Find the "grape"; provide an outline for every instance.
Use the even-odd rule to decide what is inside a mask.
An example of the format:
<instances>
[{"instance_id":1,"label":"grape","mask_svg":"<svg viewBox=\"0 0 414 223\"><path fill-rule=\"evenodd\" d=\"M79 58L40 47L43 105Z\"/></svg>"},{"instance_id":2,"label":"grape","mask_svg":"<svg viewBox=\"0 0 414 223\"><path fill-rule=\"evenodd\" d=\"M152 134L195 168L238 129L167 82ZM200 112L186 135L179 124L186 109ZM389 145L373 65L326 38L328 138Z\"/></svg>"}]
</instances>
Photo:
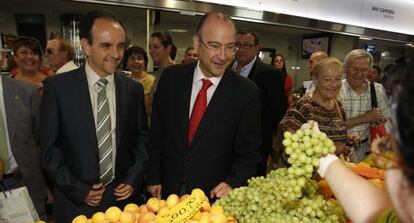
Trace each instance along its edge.
<instances>
[{"instance_id":1,"label":"grape","mask_svg":"<svg viewBox=\"0 0 414 223\"><path fill-rule=\"evenodd\" d=\"M266 177L254 177L248 180L248 186L236 188L226 196L215 202L223 206L226 215L234 216L241 223L294 222L345 222L345 214L337 201L333 200L325 200L323 196L317 194L318 185L316 181L312 179L313 174L319 165L319 158L335 151L335 147L333 141L329 139L325 133L318 132L308 129L305 129L294 132L284 132L284 138L282 143L285 147L285 153L289 156L288 162L291 166L288 168L282 168L269 172Z\"/></svg>"}]
</instances>

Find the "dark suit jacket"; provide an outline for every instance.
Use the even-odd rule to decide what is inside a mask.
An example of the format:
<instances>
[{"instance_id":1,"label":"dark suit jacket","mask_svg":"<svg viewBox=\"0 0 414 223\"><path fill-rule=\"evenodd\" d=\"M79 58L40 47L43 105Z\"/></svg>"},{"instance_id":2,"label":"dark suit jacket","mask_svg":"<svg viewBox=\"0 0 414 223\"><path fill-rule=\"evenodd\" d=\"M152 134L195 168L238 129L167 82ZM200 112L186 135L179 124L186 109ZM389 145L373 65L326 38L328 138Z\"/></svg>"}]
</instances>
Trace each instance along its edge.
<instances>
[{"instance_id":1,"label":"dark suit jacket","mask_svg":"<svg viewBox=\"0 0 414 223\"><path fill-rule=\"evenodd\" d=\"M184 183L188 193L194 188L200 188L208 193L219 183L223 181L235 188L246 184L247 179L254 175L259 161L260 161L259 148L261 142L260 135L260 111L259 92L254 83L238 75L231 70L225 72L203 116L193 140L192 145L189 149L187 140L190 102L193 77L196 64L176 65L166 68L159 82L153 103L150 152L150 166L148 172L148 180L150 185L162 184L163 197L173 193L179 194Z\"/></svg>"},{"instance_id":2,"label":"dark suit jacket","mask_svg":"<svg viewBox=\"0 0 414 223\"><path fill-rule=\"evenodd\" d=\"M55 184L55 189L62 199L67 198L66 205L81 205L94 183L99 182L99 159L95 125L86 75L84 65L81 68L49 78L44 81L44 92L41 106L40 131L40 143L47 172ZM139 190L137 181L143 170L144 163L148 158L145 146L145 131L147 127L144 103L143 89L142 85L121 74L115 74L114 79L116 91L116 148L115 177L114 184L117 185L122 182L135 186L135 190ZM54 210L58 212L66 210ZM60 200L54 202L59 204ZM112 196L112 191L108 194Z\"/></svg>"},{"instance_id":3,"label":"dark suit jacket","mask_svg":"<svg viewBox=\"0 0 414 223\"><path fill-rule=\"evenodd\" d=\"M270 154L272 146L272 141L273 135L277 129L278 124L284 116L286 112L287 108L287 98L284 89L284 82L283 77L276 72L275 68L269 65L264 63L258 58L257 58L248 76L249 79L255 82L259 89L260 93L261 106L262 134L263 138L262 151L262 155L266 156Z\"/></svg>"},{"instance_id":4,"label":"dark suit jacket","mask_svg":"<svg viewBox=\"0 0 414 223\"><path fill-rule=\"evenodd\" d=\"M12 152L22 174L26 186L36 206L46 204L36 204L36 202L45 201L47 194L46 186L40 163L40 152L37 146L38 142L39 114L40 98L34 85L6 77L1 75L3 86L3 95L6 114L9 137ZM38 213L42 215L46 213ZM42 209L44 212L44 207Z\"/></svg>"}]
</instances>

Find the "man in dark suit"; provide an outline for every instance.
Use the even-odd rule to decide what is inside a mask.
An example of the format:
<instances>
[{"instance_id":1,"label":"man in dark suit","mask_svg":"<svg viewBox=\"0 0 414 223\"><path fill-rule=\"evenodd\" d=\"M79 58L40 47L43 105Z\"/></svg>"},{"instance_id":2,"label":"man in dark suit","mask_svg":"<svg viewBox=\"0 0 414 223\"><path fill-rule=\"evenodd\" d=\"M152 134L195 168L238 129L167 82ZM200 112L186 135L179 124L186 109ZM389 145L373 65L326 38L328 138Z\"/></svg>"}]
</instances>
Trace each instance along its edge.
<instances>
[{"instance_id":1,"label":"man in dark suit","mask_svg":"<svg viewBox=\"0 0 414 223\"><path fill-rule=\"evenodd\" d=\"M0 173L0 179L11 189L26 186L40 218L45 219L46 215L45 209L47 194L47 189L40 164L40 155L38 147L39 110L40 102L40 98L34 85L6 77L1 74L0 81L0 140L0 159L5 163L4 173Z\"/></svg>"},{"instance_id":2,"label":"man in dark suit","mask_svg":"<svg viewBox=\"0 0 414 223\"><path fill-rule=\"evenodd\" d=\"M142 85L120 74L114 74L117 66L122 61L125 41L125 30L120 22L114 15L107 11L93 11L84 16L80 23L80 34L81 44L87 57L87 63L78 69L48 79L44 84L44 92L41 109L40 143L47 172L55 184L54 199L54 210L57 222L70 222L73 217L82 213L89 217L97 211L103 211L110 206L114 205L121 206L130 201L137 202L132 196L133 192L139 190L138 186L144 163L148 158L144 144L145 140L144 132L147 128Z\"/></svg>"},{"instance_id":3,"label":"man in dark suit","mask_svg":"<svg viewBox=\"0 0 414 223\"><path fill-rule=\"evenodd\" d=\"M257 164L260 159L259 153L260 139L260 111L259 92L254 83L238 75L228 68L237 50L235 42L235 29L233 21L227 16L221 13L211 12L202 17L197 27L197 32L193 38L193 44L199 54L199 62L195 64L171 66L165 69L157 89L153 105L150 156L150 166L148 172L148 191L154 196L161 197L173 193L179 194L190 193L193 188L200 188L212 198L223 197L234 188L245 185L247 180L256 173Z\"/></svg>"},{"instance_id":4,"label":"man in dark suit","mask_svg":"<svg viewBox=\"0 0 414 223\"><path fill-rule=\"evenodd\" d=\"M285 114L287 109L287 101L284 89L284 82L283 77L276 72L275 68L262 62L258 56L261 47L258 36L255 32L247 30L242 30L238 32L236 39L239 50L238 50L235 57L236 59L232 67L239 74L255 82L260 91L261 109L262 142L261 149L262 161L259 163L257 175L262 176L266 175L267 165L267 161L272 149L273 136L276 132L278 124Z\"/></svg>"}]
</instances>

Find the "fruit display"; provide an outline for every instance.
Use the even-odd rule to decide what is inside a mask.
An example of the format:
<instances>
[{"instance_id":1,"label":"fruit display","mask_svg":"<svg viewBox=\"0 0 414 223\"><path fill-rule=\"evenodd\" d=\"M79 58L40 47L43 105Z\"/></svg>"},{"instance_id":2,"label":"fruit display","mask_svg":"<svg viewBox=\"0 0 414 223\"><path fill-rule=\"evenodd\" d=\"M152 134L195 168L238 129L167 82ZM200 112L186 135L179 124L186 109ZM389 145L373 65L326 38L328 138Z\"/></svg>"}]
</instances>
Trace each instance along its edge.
<instances>
[{"instance_id":1,"label":"fruit display","mask_svg":"<svg viewBox=\"0 0 414 223\"><path fill-rule=\"evenodd\" d=\"M225 197L215 202L223 207L226 215L234 216L240 223L295 222L344 222L346 221L344 212L336 200L332 199L327 200L321 195L317 193L318 187L318 183L312 179L314 171L319 165L319 158L335 151L335 147L333 141L329 139L325 133L318 131L316 122L311 121L298 130L294 133L289 132L285 132L283 143L291 167L287 168L282 168L272 171L265 177L259 177L251 178L248 182L248 186L236 188Z\"/></svg>"},{"instance_id":2,"label":"fruit display","mask_svg":"<svg viewBox=\"0 0 414 223\"><path fill-rule=\"evenodd\" d=\"M225 216L223 208L219 205L211 205L208 199L202 190L198 189L194 189L190 195L184 195L180 198L177 194L172 194L165 200L160 200L156 198L152 198L148 199L147 203L140 206L132 203L125 206L123 211L117 207L111 207L106 210L105 213L101 212L96 213L88 219L85 215L80 215L73 219L72 223L237 223L237 221L232 217Z\"/></svg>"}]
</instances>

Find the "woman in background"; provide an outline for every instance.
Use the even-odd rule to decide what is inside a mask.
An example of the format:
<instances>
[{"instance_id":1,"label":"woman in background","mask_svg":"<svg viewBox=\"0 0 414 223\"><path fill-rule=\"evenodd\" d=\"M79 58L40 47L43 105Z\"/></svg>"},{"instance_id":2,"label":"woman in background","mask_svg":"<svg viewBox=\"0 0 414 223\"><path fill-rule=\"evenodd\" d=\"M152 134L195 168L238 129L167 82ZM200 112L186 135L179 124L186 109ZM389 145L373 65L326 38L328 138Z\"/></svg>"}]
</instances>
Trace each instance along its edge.
<instances>
[{"instance_id":1,"label":"woman in background","mask_svg":"<svg viewBox=\"0 0 414 223\"><path fill-rule=\"evenodd\" d=\"M154 75L147 74L146 69L148 62L148 57L145 50L141 47L137 46L131 46L125 51L124 60L122 64L122 69L125 71L129 71L128 74L131 78L143 84L145 100L145 106L147 114L149 113L150 103L150 93L153 86L155 79Z\"/></svg>"},{"instance_id":2,"label":"woman in background","mask_svg":"<svg viewBox=\"0 0 414 223\"><path fill-rule=\"evenodd\" d=\"M349 148L345 145L348 139L347 132L344 122L345 113L340 103L336 101L336 97L342 85L341 83L343 67L340 61L333 57L329 57L319 62L312 71L312 75L315 86L315 90L295 101L289 109L279 125L275 148L276 150L272 158L271 170L283 166L289 166L286 162L287 158L282 147L281 141L285 131L289 131L294 132L299 129L302 125L310 120L318 122L319 128L322 132L326 133L329 138L334 141L336 148L336 153L345 155L349 152Z\"/></svg>"},{"instance_id":3,"label":"woman in background","mask_svg":"<svg viewBox=\"0 0 414 223\"><path fill-rule=\"evenodd\" d=\"M286 70L286 66L284 57L280 54L276 54L275 56L274 63L273 61L274 66L280 75L282 75L284 79L284 87L285 93L287 97L288 106L290 107L293 102L293 80L290 74L288 74Z\"/></svg>"},{"instance_id":4,"label":"woman in background","mask_svg":"<svg viewBox=\"0 0 414 223\"><path fill-rule=\"evenodd\" d=\"M42 58L43 54L41 46L38 40L28 37L20 37L15 41L13 49L13 59L17 66L16 71L14 78L18 80L27 81L35 84L40 95L43 87L42 81L48 77L39 71L42 63Z\"/></svg>"},{"instance_id":5,"label":"woman in background","mask_svg":"<svg viewBox=\"0 0 414 223\"><path fill-rule=\"evenodd\" d=\"M392 106L392 113L395 126L393 134L374 142L371 149L375 158L384 160L381 151L388 150L393 150L395 155L393 159L385 158L389 161L385 179L386 187L386 191L380 189L365 179L355 174L341 163L335 155L328 155L320 159L319 174L326 179L335 196L341 204L348 217L354 222L379 222L383 223L410 222L414 222L414 120L412 116L414 109L412 96L414 95L414 64L412 64L408 72L403 73L400 84L397 88L396 96L396 100ZM400 72L398 76L402 76Z\"/></svg>"}]
</instances>

